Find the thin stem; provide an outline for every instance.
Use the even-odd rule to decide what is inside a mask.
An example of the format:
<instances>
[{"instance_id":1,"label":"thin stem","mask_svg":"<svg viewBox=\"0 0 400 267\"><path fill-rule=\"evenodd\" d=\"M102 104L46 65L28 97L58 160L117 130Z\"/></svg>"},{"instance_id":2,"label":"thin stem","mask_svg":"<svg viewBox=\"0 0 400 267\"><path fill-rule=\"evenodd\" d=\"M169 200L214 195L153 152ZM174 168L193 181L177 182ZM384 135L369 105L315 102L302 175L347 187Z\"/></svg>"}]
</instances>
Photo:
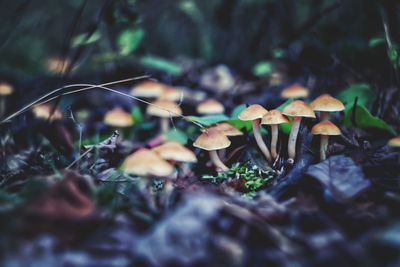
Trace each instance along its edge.
<instances>
[{"instance_id":1,"label":"thin stem","mask_svg":"<svg viewBox=\"0 0 400 267\"><path fill-rule=\"evenodd\" d=\"M271 150L272 158L275 159L277 158L277 144L279 131L278 130L278 125L276 124L271 124Z\"/></svg>"},{"instance_id":2,"label":"thin stem","mask_svg":"<svg viewBox=\"0 0 400 267\"><path fill-rule=\"evenodd\" d=\"M211 150L213 151L209 151L210 158L217 170L217 171L221 170L222 171L228 171L229 169L220 159L218 155L216 150Z\"/></svg>"},{"instance_id":3,"label":"thin stem","mask_svg":"<svg viewBox=\"0 0 400 267\"><path fill-rule=\"evenodd\" d=\"M329 120L329 112L327 111L320 111L320 121Z\"/></svg>"},{"instance_id":4,"label":"thin stem","mask_svg":"<svg viewBox=\"0 0 400 267\"><path fill-rule=\"evenodd\" d=\"M298 132L299 130L302 117L291 117L293 118L292 121L291 129L289 137L288 146L288 152L289 158L293 160L295 159L296 151L296 143Z\"/></svg>"},{"instance_id":5,"label":"thin stem","mask_svg":"<svg viewBox=\"0 0 400 267\"><path fill-rule=\"evenodd\" d=\"M160 121L160 125L162 133L165 134L168 132L169 128L169 121L167 117L162 117Z\"/></svg>"},{"instance_id":6,"label":"thin stem","mask_svg":"<svg viewBox=\"0 0 400 267\"><path fill-rule=\"evenodd\" d=\"M258 146L262 152L265 156L269 163L272 160L270 152L267 147L265 143L262 138L259 125L260 121L260 119L257 119L252 121L252 125L255 139Z\"/></svg>"},{"instance_id":7,"label":"thin stem","mask_svg":"<svg viewBox=\"0 0 400 267\"><path fill-rule=\"evenodd\" d=\"M329 138L329 136L327 135L321 135L320 152L320 157L321 161L325 160L326 158L326 154Z\"/></svg>"}]
</instances>

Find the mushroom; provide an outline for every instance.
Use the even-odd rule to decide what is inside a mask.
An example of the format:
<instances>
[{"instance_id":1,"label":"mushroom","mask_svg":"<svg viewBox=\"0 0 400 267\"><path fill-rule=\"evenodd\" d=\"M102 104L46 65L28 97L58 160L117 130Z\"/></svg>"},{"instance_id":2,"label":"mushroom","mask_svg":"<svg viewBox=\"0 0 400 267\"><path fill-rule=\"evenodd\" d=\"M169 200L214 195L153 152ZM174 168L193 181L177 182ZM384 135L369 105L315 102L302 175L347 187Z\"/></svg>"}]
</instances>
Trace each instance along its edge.
<instances>
[{"instance_id":1,"label":"mushroom","mask_svg":"<svg viewBox=\"0 0 400 267\"><path fill-rule=\"evenodd\" d=\"M161 95L160 93L159 99L173 101L180 101L182 96L183 96L182 91L171 86L169 86L165 85L163 89Z\"/></svg>"},{"instance_id":2,"label":"mushroom","mask_svg":"<svg viewBox=\"0 0 400 267\"><path fill-rule=\"evenodd\" d=\"M229 169L220 159L217 153L217 150L222 149L229 147L231 143L229 139L222 133L215 129L212 128L208 129L199 136L193 144L193 146L209 151L210 158L217 170L228 171Z\"/></svg>"},{"instance_id":3,"label":"mushroom","mask_svg":"<svg viewBox=\"0 0 400 267\"><path fill-rule=\"evenodd\" d=\"M315 135L321 135L320 148L320 159L325 161L326 157L326 153L330 134L331 135L341 135L341 131L338 127L328 120L324 120L313 126L311 132Z\"/></svg>"},{"instance_id":4,"label":"mushroom","mask_svg":"<svg viewBox=\"0 0 400 267\"><path fill-rule=\"evenodd\" d=\"M165 134L169 129L169 118L174 117L181 116L182 112L181 108L175 103L171 101L167 100L157 100L147 107L147 114L155 116L161 117L161 121L160 119L162 133Z\"/></svg>"},{"instance_id":5,"label":"mushroom","mask_svg":"<svg viewBox=\"0 0 400 267\"><path fill-rule=\"evenodd\" d=\"M138 175L141 176L155 175L156 176L166 176L170 175L173 171L173 166L163 159L153 151L149 150L150 149L141 148L130 155L124 160L122 165L122 169L125 173Z\"/></svg>"},{"instance_id":6,"label":"mushroom","mask_svg":"<svg viewBox=\"0 0 400 267\"><path fill-rule=\"evenodd\" d=\"M309 93L309 90L306 88L297 83L295 83L290 86L285 88L281 93L281 97L286 99L293 98L304 98L308 97Z\"/></svg>"},{"instance_id":7,"label":"mushroom","mask_svg":"<svg viewBox=\"0 0 400 267\"><path fill-rule=\"evenodd\" d=\"M169 141L161 145L154 147L152 150L165 160L175 161L182 162L189 162L193 163L197 162L197 160L196 156L192 151L181 144L175 141Z\"/></svg>"},{"instance_id":8,"label":"mushroom","mask_svg":"<svg viewBox=\"0 0 400 267\"><path fill-rule=\"evenodd\" d=\"M164 88L165 85L161 83L149 80L140 83L136 85L131 89L130 94L137 97L153 98L157 98L160 97L163 92Z\"/></svg>"},{"instance_id":9,"label":"mushroom","mask_svg":"<svg viewBox=\"0 0 400 267\"><path fill-rule=\"evenodd\" d=\"M34 106L32 110L36 118L47 120L48 118L50 121L57 120L61 120L63 116L61 111L53 106L52 104L44 104L40 105Z\"/></svg>"},{"instance_id":10,"label":"mushroom","mask_svg":"<svg viewBox=\"0 0 400 267\"><path fill-rule=\"evenodd\" d=\"M220 122L209 128L213 128L219 131L225 135L228 136L238 136L243 135L243 132L239 130L238 129L227 122ZM219 153L219 155L223 161L225 159L226 149L221 149Z\"/></svg>"},{"instance_id":11,"label":"mushroom","mask_svg":"<svg viewBox=\"0 0 400 267\"><path fill-rule=\"evenodd\" d=\"M245 121L252 121L252 126L254 134L255 139L258 146L269 162L272 160L270 152L267 147L262 138L259 125L262 117L268 112L267 110L260 105L256 104L253 104L248 107L241 112L238 116L239 119Z\"/></svg>"},{"instance_id":12,"label":"mushroom","mask_svg":"<svg viewBox=\"0 0 400 267\"><path fill-rule=\"evenodd\" d=\"M104 123L108 125L113 127L117 127L117 128L122 136L122 128L132 126L134 123L132 116L127 112L120 108L114 108L106 113L104 117Z\"/></svg>"},{"instance_id":13,"label":"mushroom","mask_svg":"<svg viewBox=\"0 0 400 267\"><path fill-rule=\"evenodd\" d=\"M58 57L51 57L47 59L47 69L50 73L57 74L64 74L70 66L71 62L69 59Z\"/></svg>"},{"instance_id":14,"label":"mushroom","mask_svg":"<svg viewBox=\"0 0 400 267\"><path fill-rule=\"evenodd\" d=\"M388 145L392 147L399 148L400 146L400 136L396 136L398 137L395 137L389 140ZM398 161L400 164L400 149L398 152Z\"/></svg>"},{"instance_id":15,"label":"mushroom","mask_svg":"<svg viewBox=\"0 0 400 267\"><path fill-rule=\"evenodd\" d=\"M329 120L329 112L341 111L345 109L345 108L342 102L328 94L323 94L315 99L310 103L310 107L315 111L320 111L320 121L327 120Z\"/></svg>"},{"instance_id":16,"label":"mushroom","mask_svg":"<svg viewBox=\"0 0 400 267\"><path fill-rule=\"evenodd\" d=\"M291 129L289 137L288 146L288 154L290 159L294 160L296 153L296 142L299 129L301 122L302 117L315 118L315 114L311 108L302 100L295 100L284 108L282 112L285 115L292 117L292 122Z\"/></svg>"},{"instance_id":17,"label":"mushroom","mask_svg":"<svg viewBox=\"0 0 400 267\"><path fill-rule=\"evenodd\" d=\"M271 110L263 116L263 117L260 124L263 125L271 125L271 152L273 159L276 159L278 154L276 149L279 131L278 130L278 125L282 123L288 123L289 121L286 116L283 115L281 111L277 110Z\"/></svg>"},{"instance_id":18,"label":"mushroom","mask_svg":"<svg viewBox=\"0 0 400 267\"><path fill-rule=\"evenodd\" d=\"M6 96L12 94L14 90L12 86L8 83L5 82L1 82L0 85L0 119L4 114L6 106L5 100Z\"/></svg>"},{"instance_id":19,"label":"mushroom","mask_svg":"<svg viewBox=\"0 0 400 267\"><path fill-rule=\"evenodd\" d=\"M223 113L225 110L224 106L219 102L215 100L211 99L210 99L208 100L207 100L198 104L196 109L199 114L203 114L207 115L212 114L216 114Z\"/></svg>"}]
</instances>

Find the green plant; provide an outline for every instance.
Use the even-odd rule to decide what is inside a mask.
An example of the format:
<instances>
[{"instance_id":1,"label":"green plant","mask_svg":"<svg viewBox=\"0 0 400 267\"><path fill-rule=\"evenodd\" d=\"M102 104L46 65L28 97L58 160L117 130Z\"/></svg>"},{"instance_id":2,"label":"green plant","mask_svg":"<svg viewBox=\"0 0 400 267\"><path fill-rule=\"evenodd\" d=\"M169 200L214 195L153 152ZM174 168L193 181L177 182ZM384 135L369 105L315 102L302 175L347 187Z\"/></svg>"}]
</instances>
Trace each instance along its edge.
<instances>
[{"instance_id":1,"label":"green plant","mask_svg":"<svg viewBox=\"0 0 400 267\"><path fill-rule=\"evenodd\" d=\"M229 178L238 179L242 179L246 180L244 187L245 194L247 197L254 196L255 192L260 190L264 188L269 185L272 180L273 176L270 172L262 170L258 166L254 165L248 161L244 163L238 162L232 165L232 166L228 171L224 172L218 172L216 176L208 175L203 175L201 179L209 179L216 183L224 181Z\"/></svg>"}]
</instances>

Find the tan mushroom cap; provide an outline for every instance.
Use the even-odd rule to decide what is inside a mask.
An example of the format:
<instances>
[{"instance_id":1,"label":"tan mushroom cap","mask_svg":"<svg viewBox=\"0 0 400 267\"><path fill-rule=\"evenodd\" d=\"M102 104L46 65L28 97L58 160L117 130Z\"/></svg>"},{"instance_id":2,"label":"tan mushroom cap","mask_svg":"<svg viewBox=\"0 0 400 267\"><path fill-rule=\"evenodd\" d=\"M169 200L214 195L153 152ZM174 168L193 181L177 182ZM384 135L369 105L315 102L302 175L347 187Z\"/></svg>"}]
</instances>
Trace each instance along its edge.
<instances>
[{"instance_id":1,"label":"tan mushroom cap","mask_svg":"<svg viewBox=\"0 0 400 267\"><path fill-rule=\"evenodd\" d=\"M169 141L167 142L152 149L152 150L165 160L170 160L182 162L197 162L197 160L196 156L191 150L179 143L175 141Z\"/></svg>"},{"instance_id":2,"label":"tan mushroom cap","mask_svg":"<svg viewBox=\"0 0 400 267\"><path fill-rule=\"evenodd\" d=\"M213 99L209 99L197 105L197 112L201 114L214 114L223 113L225 110L224 106L219 102Z\"/></svg>"},{"instance_id":3,"label":"tan mushroom cap","mask_svg":"<svg viewBox=\"0 0 400 267\"><path fill-rule=\"evenodd\" d=\"M164 87L165 85L161 83L149 80L141 83L133 87L130 92L131 95L139 97L154 98L158 98L163 93Z\"/></svg>"},{"instance_id":4,"label":"tan mushroom cap","mask_svg":"<svg viewBox=\"0 0 400 267\"><path fill-rule=\"evenodd\" d=\"M300 100L295 100L284 108L282 112L282 114L295 117L307 117L314 118L316 117L314 112L313 111L304 101Z\"/></svg>"},{"instance_id":5,"label":"tan mushroom cap","mask_svg":"<svg viewBox=\"0 0 400 267\"><path fill-rule=\"evenodd\" d=\"M149 105L147 108L147 114L160 117L176 117L182 114L182 110L181 109L177 104L173 102L168 100L164 100L160 99L152 103L154 105Z\"/></svg>"},{"instance_id":6,"label":"tan mushroom cap","mask_svg":"<svg viewBox=\"0 0 400 267\"><path fill-rule=\"evenodd\" d=\"M400 136L396 136L398 137L395 137L389 140L388 145L394 147L400 147Z\"/></svg>"},{"instance_id":7,"label":"tan mushroom cap","mask_svg":"<svg viewBox=\"0 0 400 267\"><path fill-rule=\"evenodd\" d=\"M127 112L120 108L114 108L106 113L104 117L104 123L111 126L118 127L127 127L133 125L134 122L132 116Z\"/></svg>"},{"instance_id":8,"label":"tan mushroom cap","mask_svg":"<svg viewBox=\"0 0 400 267\"><path fill-rule=\"evenodd\" d=\"M231 142L224 134L215 129L211 128L209 129L208 129L199 136L193 144L193 146L209 151L222 149L230 146Z\"/></svg>"},{"instance_id":9,"label":"tan mushroom cap","mask_svg":"<svg viewBox=\"0 0 400 267\"><path fill-rule=\"evenodd\" d=\"M12 94L14 90L13 89L13 88L9 83L5 82L1 82L0 85L0 95L4 95L3 96Z\"/></svg>"},{"instance_id":10,"label":"tan mushroom cap","mask_svg":"<svg viewBox=\"0 0 400 267\"><path fill-rule=\"evenodd\" d=\"M312 131L311 129L312 134L317 135L341 135L341 131L340 130L336 125L331 122L327 120L320 122L312 127Z\"/></svg>"},{"instance_id":11,"label":"tan mushroom cap","mask_svg":"<svg viewBox=\"0 0 400 267\"><path fill-rule=\"evenodd\" d=\"M50 115L52 115L51 116L50 120L61 120L63 116L61 111L59 109L55 108L53 113L51 114L51 113L53 109L53 105L51 104L41 104L43 105L34 106L32 110L36 118L45 119L45 120L49 119Z\"/></svg>"},{"instance_id":12,"label":"tan mushroom cap","mask_svg":"<svg viewBox=\"0 0 400 267\"><path fill-rule=\"evenodd\" d=\"M171 86L164 86L164 90L163 88L161 95L160 93L159 99L173 101L178 101L181 99L182 95L182 91Z\"/></svg>"},{"instance_id":13,"label":"tan mushroom cap","mask_svg":"<svg viewBox=\"0 0 400 267\"><path fill-rule=\"evenodd\" d=\"M284 89L281 93L281 97L284 98L288 99L291 98L304 98L308 96L309 94L309 90L306 88L297 83L296 83Z\"/></svg>"},{"instance_id":14,"label":"tan mushroom cap","mask_svg":"<svg viewBox=\"0 0 400 267\"><path fill-rule=\"evenodd\" d=\"M208 129L212 128L217 130L227 136L238 136L243 135L243 132L238 129L227 122L220 122L213 126Z\"/></svg>"},{"instance_id":15,"label":"tan mushroom cap","mask_svg":"<svg viewBox=\"0 0 400 267\"><path fill-rule=\"evenodd\" d=\"M173 166L163 159L158 155L154 152L148 149L142 148L133 153L127 157L124 161L122 165L122 170L128 174L132 174L145 176L149 175L162 176L166 176L170 175L173 171Z\"/></svg>"},{"instance_id":16,"label":"tan mushroom cap","mask_svg":"<svg viewBox=\"0 0 400 267\"><path fill-rule=\"evenodd\" d=\"M265 108L258 104L254 104L252 105L251 105L242 111L238 116L239 119L245 121L253 120L262 118L268 111Z\"/></svg>"},{"instance_id":17,"label":"tan mushroom cap","mask_svg":"<svg viewBox=\"0 0 400 267\"><path fill-rule=\"evenodd\" d=\"M68 59L59 57L51 57L47 59L47 68L49 72L56 74L61 73L61 74L65 73L71 63L72 62Z\"/></svg>"},{"instance_id":18,"label":"tan mushroom cap","mask_svg":"<svg viewBox=\"0 0 400 267\"><path fill-rule=\"evenodd\" d=\"M345 108L342 102L328 94L323 94L315 99L310 103L310 107L315 111L324 111L331 112L344 110Z\"/></svg>"},{"instance_id":19,"label":"tan mushroom cap","mask_svg":"<svg viewBox=\"0 0 400 267\"><path fill-rule=\"evenodd\" d=\"M280 112L282 111L274 109L276 110L271 110L262 117L262 119L261 124L264 125L276 124L287 123L289 122L288 118L284 115Z\"/></svg>"}]
</instances>

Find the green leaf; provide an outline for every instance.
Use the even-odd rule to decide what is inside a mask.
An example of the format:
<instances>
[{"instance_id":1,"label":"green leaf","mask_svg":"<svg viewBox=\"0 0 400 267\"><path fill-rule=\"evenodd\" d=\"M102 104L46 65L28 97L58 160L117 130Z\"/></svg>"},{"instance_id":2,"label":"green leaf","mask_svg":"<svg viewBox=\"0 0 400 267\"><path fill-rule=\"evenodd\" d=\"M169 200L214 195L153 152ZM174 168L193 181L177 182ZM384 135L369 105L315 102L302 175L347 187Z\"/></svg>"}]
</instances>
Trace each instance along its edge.
<instances>
[{"instance_id":1,"label":"green leaf","mask_svg":"<svg viewBox=\"0 0 400 267\"><path fill-rule=\"evenodd\" d=\"M276 58L281 58L285 56L286 55L286 51L284 49L280 48L276 48L272 50L273 57Z\"/></svg>"},{"instance_id":2,"label":"green leaf","mask_svg":"<svg viewBox=\"0 0 400 267\"><path fill-rule=\"evenodd\" d=\"M369 46L371 47L374 47L380 44L385 42L385 38L383 37L374 37L376 38L371 38L369 42Z\"/></svg>"},{"instance_id":3,"label":"green leaf","mask_svg":"<svg viewBox=\"0 0 400 267\"><path fill-rule=\"evenodd\" d=\"M337 95L337 98L343 102L345 106L346 110L347 110L353 106L355 98L358 97L357 103L361 105L368 106L374 99L376 94L374 90L367 84L354 84L342 91Z\"/></svg>"},{"instance_id":4,"label":"green leaf","mask_svg":"<svg viewBox=\"0 0 400 267\"><path fill-rule=\"evenodd\" d=\"M273 66L270 61L261 61L254 65L253 70L253 74L257 76L261 76L266 75L272 72L273 70Z\"/></svg>"},{"instance_id":5,"label":"green leaf","mask_svg":"<svg viewBox=\"0 0 400 267\"><path fill-rule=\"evenodd\" d=\"M152 56L144 56L140 58L140 62L143 66L155 69L166 72L172 75L179 75L181 72L181 67L175 63L166 59L161 58Z\"/></svg>"},{"instance_id":6,"label":"green leaf","mask_svg":"<svg viewBox=\"0 0 400 267\"><path fill-rule=\"evenodd\" d=\"M224 121L228 121L230 119L224 114L211 114L213 115L197 116L189 116L188 115L187 120L192 121L196 121L206 126L209 126L218 122Z\"/></svg>"},{"instance_id":7,"label":"green leaf","mask_svg":"<svg viewBox=\"0 0 400 267\"><path fill-rule=\"evenodd\" d=\"M143 115L141 110L139 106L135 105L135 107L134 105L131 111L131 116L133 117L134 123L139 123L143 121Z\"/></svg>"},{"instance_id":8,"label":"green leaf","mask_svg":"<svg viewBox=\"0 0 400 267\"><path fill-rule=\"evenodd\" d=\"M78 35L73 38L71 42L71 46L74 47L81 45L86 45L92 43L93 43L99 40L101 36L99 32L97 31L96 30L87 40L88 33L83 33Z\"/></svg>"},{"instance_id":9,"label":"green leaf","mask_svg":"<svg viewBox=\"0 0 400 267\"><path fill-rule=\"evenodd\" d=\"M288 105L294 101L294 100L295 99L291 98L287 100L282 104L278 107L276 109L281 111Z\"/></svg>"},{"instance_id":10,"label":"green leaf","mask_svg":"<svg viewBox=\"0 0 400 267\"><path fill-rule=\"evenodd\" d=\"M231 118L233 119L237 119L239 114L245 109L247 108L246 104L242 104L240 105L235 107L231 114Z\"/></svg>"},{"instance_id":11,"label":"green leaf","mask_svg":"<svg viewBox=\"0 0 400 267\"><path fill-rule=\"evenodd\" d=\"M182 131L178 129L170 129L164 136L167 141L176 141L184 145L187 143L188 138L185 132Z\"/></svg>"},{"instance_id":12,"label":"green leaf","mask_svg":"<svg viewBox=\"0 0 400 267\"><path fill-rule=\"evenodd\" d=\"M392 134L393 135L397 135L396 131L395 131L391 128L382 120L372 115L364 105L361 105L357 104L355 117L356 125L357 127L364 128L376 128L384 130ZM352 118L353 107L352 107L346 111L344 119L344 125L349 126L353 126L351 118Z\"/></svg>"},{"instance_id":13,"label":"green leaf","mask_svg":"<svg viewBox=\"0 0 400 267\"><path fill-rule=\"evenodd\" d=\"M126 29L119 34L117 42L119 47L120 54L124 56L127 56L137 48L141 42L144 36L144 30L142 29Z\"/></svg>"},{"instance_id":14,"label":"green leaf","mask_svg":"<svg viewBox=\"0 0 400 267\"><path fill-rule=\"evenodd\" d=\"M252 122L250 121L243 121L239 119L231 119L227 120L228 123L240 130L244 128L248 131L250 131L252 128Z\"/></svg>"}]
</instances>

